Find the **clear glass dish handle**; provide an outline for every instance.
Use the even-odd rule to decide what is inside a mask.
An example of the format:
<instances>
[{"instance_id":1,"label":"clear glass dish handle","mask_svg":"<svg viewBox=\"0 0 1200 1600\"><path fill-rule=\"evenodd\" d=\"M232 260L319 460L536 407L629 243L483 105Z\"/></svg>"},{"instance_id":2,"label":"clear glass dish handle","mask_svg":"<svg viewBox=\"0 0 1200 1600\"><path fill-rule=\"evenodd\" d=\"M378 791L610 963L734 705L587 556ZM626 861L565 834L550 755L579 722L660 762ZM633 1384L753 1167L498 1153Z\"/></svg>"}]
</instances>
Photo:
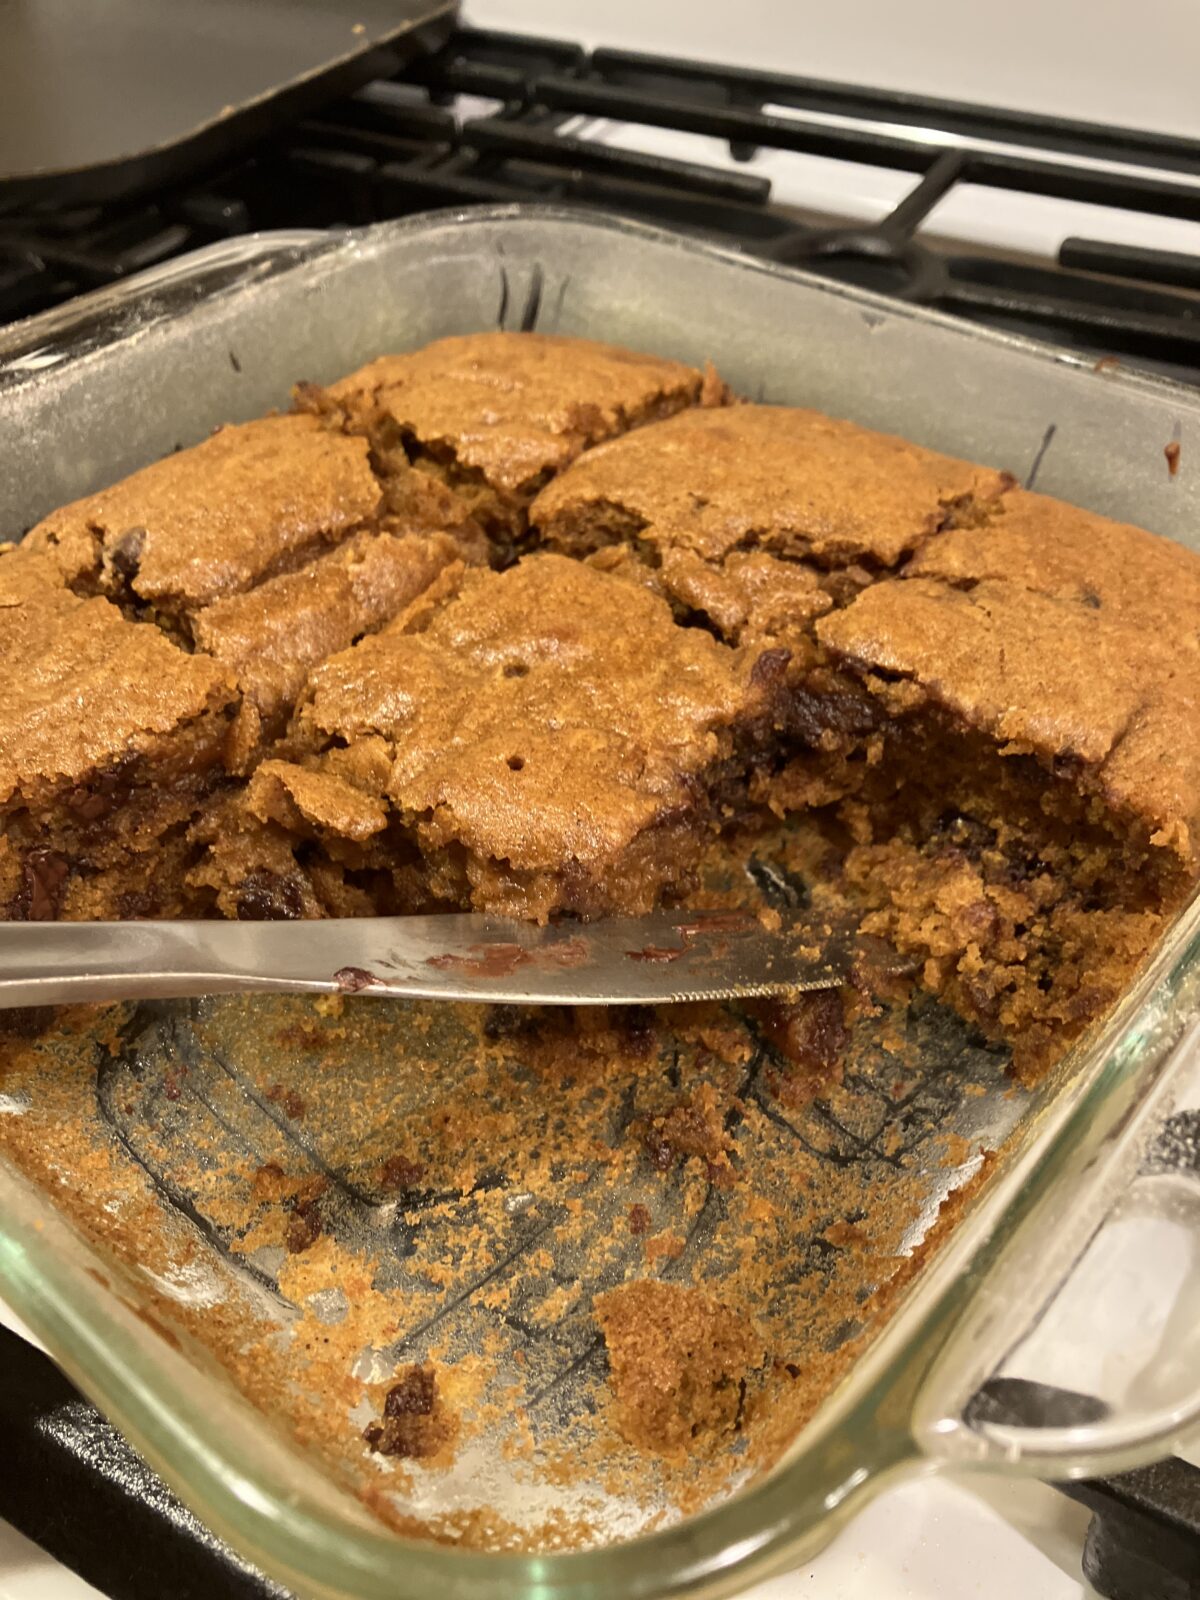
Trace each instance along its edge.
<instances>
[{"instance_id":1,"label":"clear glass dish handle","mask_svg":"<svg viewBox=\"0 0 1200 1600\"><path fill-rule=\"evenodd\" d=\"M1139 1036L1128 1063L1129 1101L1108 1137L1101 1138L1082 1175L1089 1198L1073 1209L1070 1185L1057 1184L1045 1199L1051 1210L1027 1228L975 1292L970 1307L930 1371L913 1410L914 1435L923 1454L944 1467L977 1467L1057 1478L1108 1474L1176 1454L1188 1459L1188 1435L1200 1429L1200 1017L1194 1016L1177 1039Z\"/></svg>"}]
</instances>

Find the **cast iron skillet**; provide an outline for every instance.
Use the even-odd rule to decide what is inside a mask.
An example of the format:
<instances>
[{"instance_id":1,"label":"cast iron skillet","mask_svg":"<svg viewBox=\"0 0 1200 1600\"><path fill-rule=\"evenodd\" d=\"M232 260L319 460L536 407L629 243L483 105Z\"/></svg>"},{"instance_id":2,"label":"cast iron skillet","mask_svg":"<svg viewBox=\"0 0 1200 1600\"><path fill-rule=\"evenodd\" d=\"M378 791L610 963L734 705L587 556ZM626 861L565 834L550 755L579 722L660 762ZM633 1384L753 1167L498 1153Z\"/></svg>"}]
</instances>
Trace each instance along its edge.
<instances>
[{"instance_id":1,"label":"cast iron skillet","mask_svg":"<svg viewBox=\"0 0 1200 1600\"><path fill-rule=\"evenodd\" d=\"M0 210L51 196L57 204L109 200L180 178L376 77L393 74L415 53L440 47L453 28L457 0L153 0L106 0L103 5L80 5L74 0L0 0Z\"/></svg>"}]
</instances>

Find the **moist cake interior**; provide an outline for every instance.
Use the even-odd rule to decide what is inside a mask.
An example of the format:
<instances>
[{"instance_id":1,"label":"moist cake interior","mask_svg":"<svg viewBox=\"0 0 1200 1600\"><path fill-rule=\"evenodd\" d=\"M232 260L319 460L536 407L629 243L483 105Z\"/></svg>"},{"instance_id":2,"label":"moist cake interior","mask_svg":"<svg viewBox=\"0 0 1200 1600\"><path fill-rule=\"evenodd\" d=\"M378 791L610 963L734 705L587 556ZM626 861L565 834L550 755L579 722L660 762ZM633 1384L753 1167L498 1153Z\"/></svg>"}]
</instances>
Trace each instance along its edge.
<instances>
[{"instance_id":1,"label":"moist cake interior","mask_svg":"<svg viewBox=\"0 0 1200 1600\"><path fill-rule=\"evenodd\" d=\"M1200 560L1156 536L1018 489L1008 475L800 408L738 404L713 372L586 341L498 333L447 340L411 355L388 356L326 388L301 385L294 413L238 426L48 517L1 560L0 897L8 917L170 916L305 917L470 908L529 918L637 913L694 895L705 851L749 851L759 831L791 816L818 839L863 932L908 957L914 979L1013 1052L1017 1071L1033 1077L1112 1004L1194 882L1200 798Z\"/></svg>"}]
</instances>

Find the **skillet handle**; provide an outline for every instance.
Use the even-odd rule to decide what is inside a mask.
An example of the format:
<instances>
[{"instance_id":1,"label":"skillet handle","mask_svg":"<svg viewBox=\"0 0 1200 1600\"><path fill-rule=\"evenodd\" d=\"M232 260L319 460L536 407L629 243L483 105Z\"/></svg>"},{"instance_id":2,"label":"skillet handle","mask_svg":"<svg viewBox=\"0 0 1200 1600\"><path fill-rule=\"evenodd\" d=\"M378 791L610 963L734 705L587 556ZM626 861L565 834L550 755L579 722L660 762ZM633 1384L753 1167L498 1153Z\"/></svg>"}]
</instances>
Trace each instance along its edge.
<instances>
[{"instance_id":1,"label":"skillet handle","mask_svg":"<svg viewBox=\"0 0 1200 1600\"><path fill-rule=\"evenodd\" d=\"M1109 1200L1097 1222L1094 1211L1080 1246L1069 1205L1060 1204L1059 1239L1039 1228L1044 1253L1073 1254L1065 1274L1049 1260L1051 1289L1030 1301L1025 1287L1040 1276L1020 1252L985 1283L926 1380L913 1413L913 1432L923 1453L938 1464L1060 1479L1111 1474L1173 1455L1200 1424L1200 1024L1195 1019L1163 1060L1156 1082L1163 1092L1130 1113L1113 1169L1089 1174ZM1007 1313L1025 1300L1024 1327Z\"/></svg>"}]
</instances>

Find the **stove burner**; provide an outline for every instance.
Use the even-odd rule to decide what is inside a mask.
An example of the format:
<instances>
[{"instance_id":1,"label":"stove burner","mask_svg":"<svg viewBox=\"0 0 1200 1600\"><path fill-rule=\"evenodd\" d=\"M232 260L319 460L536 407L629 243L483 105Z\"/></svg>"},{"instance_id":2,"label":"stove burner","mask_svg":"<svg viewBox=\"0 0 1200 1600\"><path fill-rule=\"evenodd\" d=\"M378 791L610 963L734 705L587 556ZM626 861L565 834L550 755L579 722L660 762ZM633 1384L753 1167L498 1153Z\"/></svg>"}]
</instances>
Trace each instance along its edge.
<instances>
[{"instance_id":1,"label":"stove burner","mask_svg":"<svg viewBox=\"0 0 1200 1600\"><path fill-rule=\"evenodd\" d=\"M1059 1485L1061 1491L1093 1512L1085 1540L1082 1562L1083 1574L1098 1594L1111 1600L1193 1600L1200 1591L1200 1471L1186 1462L1172 1459L1102 1480L1083 1480ZM1067 1426L1097 1421L1107 1409L1092 1397L1017 1378L995 1378L982 1387L968 1408L974 1418L1028 1425Z\"/></svg>"},{"instance_id":2,"label":"stove burner","mask_svg":"<svg viewBox=\"0 0 1200 1600\"><path fill-rule=\"evenodd\" d=\"M287 1592L256 1571L208 1531L175 1497L116 1431L43 1354L0 1326L0 1434L6 1446L0 1454L0 1516L113 1600L282 1600L288 1600Z\"/></svg>"}]
</instances>

